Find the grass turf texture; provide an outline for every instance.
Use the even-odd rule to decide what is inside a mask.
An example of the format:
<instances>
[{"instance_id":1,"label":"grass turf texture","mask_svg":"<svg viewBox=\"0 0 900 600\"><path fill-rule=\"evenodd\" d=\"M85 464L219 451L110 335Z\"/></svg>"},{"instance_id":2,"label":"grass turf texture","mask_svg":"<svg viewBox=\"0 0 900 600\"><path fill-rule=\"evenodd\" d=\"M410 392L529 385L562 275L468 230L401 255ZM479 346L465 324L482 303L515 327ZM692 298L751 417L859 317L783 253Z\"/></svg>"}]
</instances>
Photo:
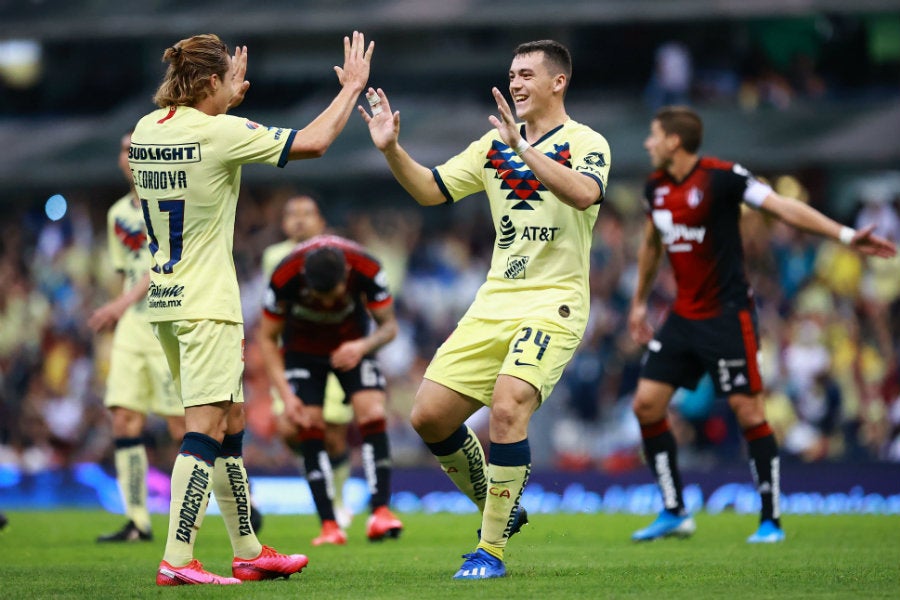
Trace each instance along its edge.
<instances>
[{"instance_id":1,"label":"grass turf texture","mask_svg":"<svg viewBox=\"0 0 900 600\"><path fill-rule=\"evenodd\" d=\"M264 599L289 598L417 599L528 598L780 598L897 598L900 591L900 518L893 516L788 516L785 520L788 541L779 545L749 545L744 540L756 527L756 517L730 514L696 516L698 531L690 540L667 539L637 545L629 540L633 530L647 524L653 517L624 515L530 515L532 522L514 539L507 551L508 577L489 581L455 581L450 578L462 562L461 553L473 551L478 523L475 515L400 515L407 527L400 539L375 544L365 541L365 518L358 515L350 529L348 546L311 548L309 542L319 531L313 516L266 516L261 540L283 552L301 552L310 555L310 564L303 573L284 580L249 583L238 586L182 586L177 589L155 587L155 571L163 552L167 517L154 515L155 541L148 543L96 544L95 536L119 528L123 518L100 511L9 512L10 526L0 534L0 589L5 598L215 598ZM212 572L230 576L231 548L220 517L207 517L197 544L197 555Z\"/></svg>"}]
</instances>

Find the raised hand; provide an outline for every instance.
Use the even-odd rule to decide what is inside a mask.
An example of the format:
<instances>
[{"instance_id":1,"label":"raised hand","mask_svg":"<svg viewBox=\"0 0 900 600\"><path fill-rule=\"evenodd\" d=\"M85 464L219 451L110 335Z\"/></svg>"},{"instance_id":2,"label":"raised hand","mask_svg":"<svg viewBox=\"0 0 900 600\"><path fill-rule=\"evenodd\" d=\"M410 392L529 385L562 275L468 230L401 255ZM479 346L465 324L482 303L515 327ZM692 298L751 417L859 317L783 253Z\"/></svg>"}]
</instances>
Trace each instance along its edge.
<instances>
[{"instance_id":1,"label":"raised hand","mask_svg":"<svg viewBox=\"0 0 900 600\"><path fill-rule=\"evenodd\" d=\"M399 135L400 121L399 111L392 113L389 101L381 87L376 90L370 87L366 94L371 112L371 116L361 104L356 107L367 125L374 144L382 152L389 148L392 144L396 144Z\"/></svg>"},{"instance_id":2,"label":"raised hand","mask_svg":"<svg viewBox=\"0 0 900 600\"><path fill-rule=\"evenodd\" d=\"M354 30L352 37L344 36L344 67L334 66L340 84L344 87L360 90L364 89L369 77L371 60L374 49L374 40L366 47L364 34Z\"/></svg>"},{"instance_id":3,"label":"raised hand","mask_svg":"<svg viewBox=\"0 0 900 600\"><path fill-rule=\"evenodd\" d=\"M510 107L506 99L497 87L493 87L492 93L497 104L499 114L499 118L493 115L489 116L490 123L498 130L501 140L511 148L516 148L520 140L522 139L518 129Z\"/></svg>"},{"instance_id":4,"label":"raised hand","mask_svg":"<svg viewBox=\"0 0 900 600\"><path fill-rule=\"evenodd\" d=\"M250 82L245 79L247 68L247 46L236 46L234 55L232 59L233 72L232 74L233 84L235 92L230 100L227 108L230 109L236 107L242 103L246 93L250 86Z\"/></svg>"}]
</instances>

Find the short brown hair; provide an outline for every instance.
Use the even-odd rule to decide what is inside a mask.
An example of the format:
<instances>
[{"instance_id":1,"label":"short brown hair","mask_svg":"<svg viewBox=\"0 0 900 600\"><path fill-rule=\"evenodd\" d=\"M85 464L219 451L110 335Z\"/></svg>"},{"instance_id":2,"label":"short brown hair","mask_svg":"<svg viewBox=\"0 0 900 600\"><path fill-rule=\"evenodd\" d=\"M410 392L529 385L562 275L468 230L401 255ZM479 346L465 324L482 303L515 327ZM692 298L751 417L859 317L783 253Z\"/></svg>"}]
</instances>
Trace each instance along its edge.
<instances>
[{"instance_id":1,"label":"short brown hair","mask_svg":"<svg viewBox=\"0 0 900 600\"><path fill-rule=\"evenodd\" d=\"M165 50L161 61L169 63L164 79L154 96L154 102L161 108L177 106L193 106L210 94L209 79L214 73L221 78L227 73L229 65L229 49L216 34L201 34L182 40Z\"/></svg>"},{"instance_id":2,"label":"short brown hair","mask_svg":"<svg viewBox=\"0 0 900 600\"><path fill-rule=\"evenodd\" d=\"M667 134L678 135L681 140L681 145L684 150L692 154L696 154L701 145L703 136L703 123L698 114L691 108L684 106L667 106L658 110L653 119L658 121L663 131Z\"/></svg>"},{"instance_id":3,"label":"short brown hair","mask_svg":"<svg viewBox=\"0 0 900 600\"><path fill-rule=\"evenodd\" d=\"M566 76L567 85L571 81L572 73L572 59L569 50L562 44L556 41L547 39L528 42L518 45L514 51L514 56L518 56L535 52L543 52L546 61L561 72Z\"/></svg>"}]
</instances>

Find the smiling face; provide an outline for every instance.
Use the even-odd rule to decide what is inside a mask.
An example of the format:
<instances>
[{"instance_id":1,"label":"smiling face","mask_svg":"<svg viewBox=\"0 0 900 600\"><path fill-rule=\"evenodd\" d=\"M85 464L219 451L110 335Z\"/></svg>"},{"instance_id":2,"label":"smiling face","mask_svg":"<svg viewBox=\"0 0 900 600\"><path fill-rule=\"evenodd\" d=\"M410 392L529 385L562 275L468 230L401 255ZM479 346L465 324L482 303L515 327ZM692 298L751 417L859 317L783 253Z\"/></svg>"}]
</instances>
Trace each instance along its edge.
<instances>
[{"instance_id":1,"label":"smiling face","mask_svg":"<svg viewBox=\"0 0 900 600\"><path fill-rule=\"evenodd\" d=\"M515 107L517 117L522 120L532 120L537 118L552 105L554 95L564 90L566 78L563 73L555 73L550 70L550 64L545 58L544 52L537 51L529 53L516 55L513 59L509 72L509 91Z\"/></svg>"}]
</instances>

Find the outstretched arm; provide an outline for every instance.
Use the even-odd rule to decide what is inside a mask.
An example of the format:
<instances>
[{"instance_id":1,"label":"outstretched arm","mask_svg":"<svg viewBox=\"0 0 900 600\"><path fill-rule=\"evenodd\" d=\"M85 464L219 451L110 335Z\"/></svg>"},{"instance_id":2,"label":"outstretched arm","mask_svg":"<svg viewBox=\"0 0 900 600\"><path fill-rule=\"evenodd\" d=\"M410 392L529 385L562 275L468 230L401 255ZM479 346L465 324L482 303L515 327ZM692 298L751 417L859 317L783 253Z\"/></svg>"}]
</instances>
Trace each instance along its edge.
<instances>
[{"instance_id":1,"label":"outstretched arm","mask_svg":"<svg viewBox=\"0 0 900 600\"><path fill-rule=\"evenodd\" d=\"M855 249L863 254L881 257L893 257L896 253L896 247L894 243L874 233L875 225L873 224L858 231L840 224L803 202L772 192L765 198L760 206L761 209L774 215L786 223L794 227L839 241Z\"/></svg>"},{"instance_id":2,"label":"outstretched arm","mask_svg":"<svg viewBox=\"0 0 900 600\"><path fill-rule=\"evenodd\" d=\"M381 88L375 89L369 88L367 95L371 111L371 115L361 106L356 107L368 127L374 144L383 154L395 178L401 185L420 205L431 206L445 203L446 199L440 190L430 169L415 161L399 144L400 111L392 112L388 98Z\"/></svg>"},{"instance_id":3,"label":"outstretched arm","mask_svg":"<svg viewBox=\"0 0 900 600\"><path fill-rule=\"evenodd\" d=\"M364 35L354 30L352 38L344 37L344 67L334 67L342 88L331 104L308 125L297 132L292 143L289 155L290 160L314 158L322 156L344 128L360 94L364 89L369 77L371 59L374 48L374 41L366 47Z\"/></svg>"}]
</instances>

